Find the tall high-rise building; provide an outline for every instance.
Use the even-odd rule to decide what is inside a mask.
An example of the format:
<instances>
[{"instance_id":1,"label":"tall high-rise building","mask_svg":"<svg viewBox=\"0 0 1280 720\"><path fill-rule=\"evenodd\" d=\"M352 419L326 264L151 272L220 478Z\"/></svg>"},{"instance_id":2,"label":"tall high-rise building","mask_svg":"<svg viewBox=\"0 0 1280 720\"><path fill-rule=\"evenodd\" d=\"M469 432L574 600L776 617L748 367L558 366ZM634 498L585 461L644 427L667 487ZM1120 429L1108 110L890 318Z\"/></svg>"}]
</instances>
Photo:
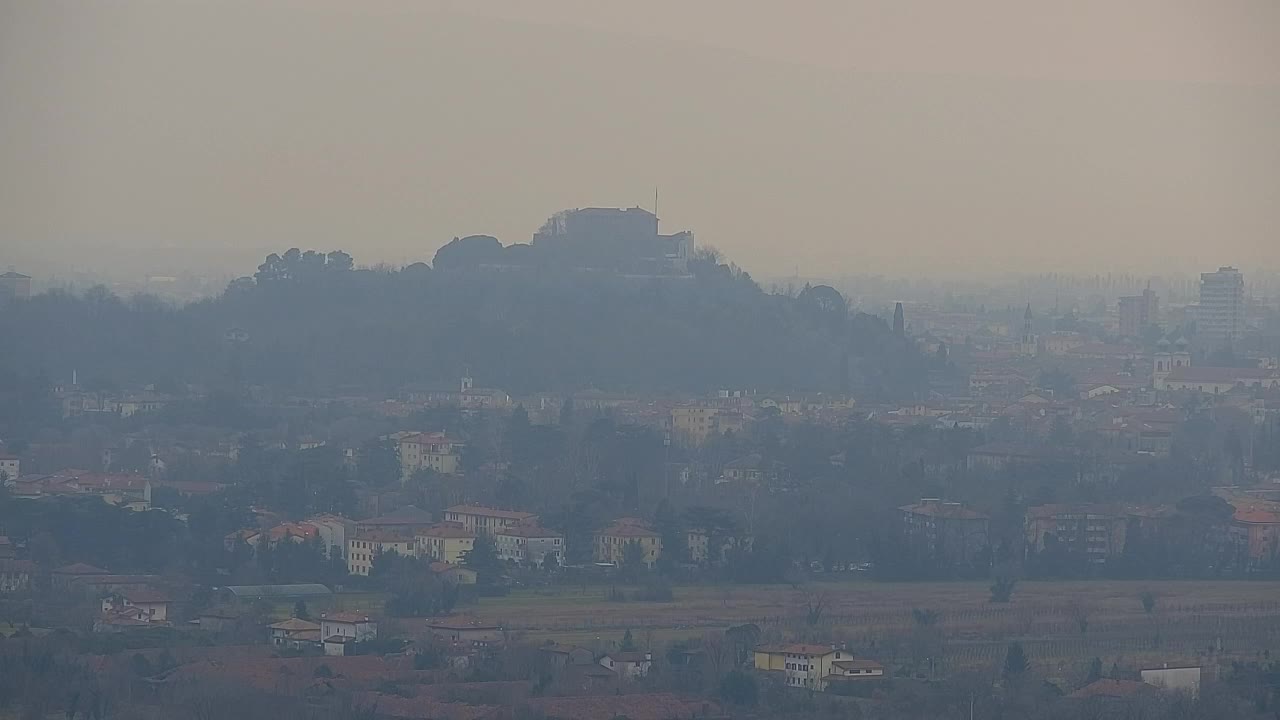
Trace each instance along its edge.
<instances>
[{"instance_id":1,"label":"tall high-rise building","mask_svg":"<svg viewBox=\"0 0 1280 720\"><path fill-rule=\"evenodd\" d=\"M1244 332L1244 279L1240 271L1233 267L1220 267L1217 272L1201 273L1200 288L1200 302L1195 314L1198 335L1211 344L1219 345L1240 340Z\"/></svg>"},{"instance_id":2,"label":"tall high-rise building","mask_svg":"<svg viewBox=\"0 0 1280 720\"><path fill-rule=\"evenodd\" d=\"M900 337L905 335L905 321L903 304L899 302L895 304L893 320L893 330L894 334Z\"/></svg>"},{"instance_id":3,"label":"tall high-rise building","mask_svg":"<svg viewBox=\"0 0 1280 720\"><path fill-rule=\"evenodd\" d=\"M1141 337L1148 327L1157 324L1159 308L1157 295L1148 287L1140 296L1119 297L1119 331L1122 336L1131 337Z\"/></svg>"}]
</instances>

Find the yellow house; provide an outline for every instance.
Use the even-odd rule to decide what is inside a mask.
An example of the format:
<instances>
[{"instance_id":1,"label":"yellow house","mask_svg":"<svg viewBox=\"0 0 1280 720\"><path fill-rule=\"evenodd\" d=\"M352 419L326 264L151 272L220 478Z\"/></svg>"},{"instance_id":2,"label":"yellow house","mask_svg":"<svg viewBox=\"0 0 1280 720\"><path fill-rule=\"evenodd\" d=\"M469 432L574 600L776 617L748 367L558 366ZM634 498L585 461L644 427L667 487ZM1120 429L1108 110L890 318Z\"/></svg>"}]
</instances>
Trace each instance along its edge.
<instances>
[{"instance_id":1,"label":"yellow house","mask_svg":"<svg viewBox=\"0 0 1280 720\"><path fill-rule=\"evenodd\" d=\"M671 412L671 424L674 435L680 444L696 446L704 443L715 431L717 427L716 417L719 412L717 408L698 406L683 406L674 408Z\"/></svg>"},{"instance_id":2,"label":"yellow house","mask_svg":"<svg viewBox=\"0 0 1280 720\"><path fill-rule=\"evenodd\" d=\"M783 673L788 687L804 688L823 692L831 682L845 679L883 677L884 667L873 661L855 658L853 653L847 650L826 645L797 644L761 645L756 648L754 654L754 665L756 670Z\"/></svg>"},{"instance_id":3,"label":"yellow house","mask_svg":"<svg viewBox=\"0 0 1280 720\"><path fill-rule=\"evenodd\" d=\"M347 560L349 574L366 576L370 573L374 559L379 554L394 552L402 556L414 556L415 544L413 535L387 530L360 530L353 538L348 541Z\"/></svg>"},{"instance_id":4,"label":"yellow house","mask_svg":"<svg viewBox=\"0 0 1280 720\"><path fill-rule=\"evenodd\" d=\"M427 558L454 565L460 564L465 554L474 548L475 533L459 525L450 523L442 523L421 531L415 537L416 555L421 558Z\"/></svg>"},{"instance_id":5,"label":"yellow house","mask_svg":"<svg viewBox=\"0 0 1280 720\"><path fill-rule=\"evenodd\" d=\"M464 443L441 433L413 433L395 437L402 471L402 482L408 480L417 470L428 469L440 474L456 474L459 470Z\"/></svg>"},{"instance_id":6,"label":"yellow house","mask_svg":"<svg viewBox=\"0 0 1280 720\"><path fill-rule=\"evenodd\" d=\"M654 567L662 551L661 536L656 532L644 526L640 520L632 518L624 518L616 521L609 527L599 531L594 538L594 557L596 562L607 562L622 565L625 558L625 549L630 542L639 543L643 563L650 568Z\"/></svg>"}]
</instances>

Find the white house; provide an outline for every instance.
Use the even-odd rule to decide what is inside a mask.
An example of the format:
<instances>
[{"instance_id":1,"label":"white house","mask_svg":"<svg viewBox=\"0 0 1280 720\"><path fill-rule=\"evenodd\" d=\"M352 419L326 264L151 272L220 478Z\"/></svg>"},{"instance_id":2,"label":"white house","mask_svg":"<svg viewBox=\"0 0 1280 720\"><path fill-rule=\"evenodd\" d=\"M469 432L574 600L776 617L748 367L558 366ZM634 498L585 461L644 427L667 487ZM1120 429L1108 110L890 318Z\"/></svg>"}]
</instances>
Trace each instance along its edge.
<instances>
[{"instance_id":1,"label":"white house","mask_svg":"<svg viewBox=\"0 0 1280 720\"><path fill-rule=\"evenodd\" d=\"M158 623L167 622L170 606L172 601L168 594L146 587L133 589L123 590L102 600L102 611L104 615L126 615L136 620L148 623Z\"/></svg>"},{"instance_id":2,"label":"white house","mask_svg":"<svg viewBox=\"0 0 1280 720\"><path fill-rule=\"evenodd\" d=\"M0 473L3 473L6 484L12 484L18 480L20 473L20 460L17 456L8 454L0 454Z\"/></svg>"},{"instance_id":3,"label":"white house","mask_svg":"<svg viewBox=\"0 0 1280 720\"><path fill-rule=\"evenodd\" d=\"M320 636L323 642L326 655L345 655L348 644L377 638L377 623L368 616L356 613L339 612L322 615L320 625Z\"/></svg>"},{"instance_id":4,"label":"white house","mask_svg":"<svg viewBox=\"0 0 1280 720\"><path fill-rule=\"evenodd\" d=\"M1193 666L1171 667L1166 664L1162 668L1144 669L1140 671L1143 683L1164 689L1186 692L1193 697L1198 696L1201 683L1201 674L1202 670L1200 666Z\"/></svg>"},{"instance_id":5,"label":"white house","mask_svg":"<svg viewBox=\"0 0 1280 720\"><path fill-rule=\"evenodd\" d=\"M632 680L646 676L652 664L652 652L629 652L619 651L604 654L599 661L600 665L613 671L621 678L625 680Z\"/></svg>"}]
</instances>

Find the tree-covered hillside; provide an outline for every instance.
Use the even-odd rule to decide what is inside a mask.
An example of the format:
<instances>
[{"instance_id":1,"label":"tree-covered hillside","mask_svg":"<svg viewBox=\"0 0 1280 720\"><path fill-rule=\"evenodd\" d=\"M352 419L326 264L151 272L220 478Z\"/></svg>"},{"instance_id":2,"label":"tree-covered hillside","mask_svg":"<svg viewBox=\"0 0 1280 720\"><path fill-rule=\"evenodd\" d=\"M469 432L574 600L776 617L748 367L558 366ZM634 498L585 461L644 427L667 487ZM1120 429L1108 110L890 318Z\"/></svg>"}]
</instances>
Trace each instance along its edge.
<instances>
[{"instance_id":1,"label":"tree-covered hillside","mask_svg":"<svg viewBox=\"0 0 1280 720\"><path fill-rule=\"evenodd\" d=\"M0 310L0 333L9 340L0 369L14 378L44 377L66 383L75 369L81 379L114 385L263 384L304 393L363 389L390 390L408 383L453 384L466 369L482 384L515 393L566 392L589 388L626 392L703 392L717 388L754 388L763 391L851 391L863 396L908 396L923 378L922 359L876 317L848 313L843 298L828 287L809 288L797 297L765 293L744 273L706 252L691 264L692 277L636 279L611 274L538 268L503 272L489 269L434 270L420 262L397 270L355 269L349 254L292 251L267 258L254 277L237 280L218 298L173 308L147 295L121 299L98 287L79 296L53 291Z\"/></svg>"}]
</instances>

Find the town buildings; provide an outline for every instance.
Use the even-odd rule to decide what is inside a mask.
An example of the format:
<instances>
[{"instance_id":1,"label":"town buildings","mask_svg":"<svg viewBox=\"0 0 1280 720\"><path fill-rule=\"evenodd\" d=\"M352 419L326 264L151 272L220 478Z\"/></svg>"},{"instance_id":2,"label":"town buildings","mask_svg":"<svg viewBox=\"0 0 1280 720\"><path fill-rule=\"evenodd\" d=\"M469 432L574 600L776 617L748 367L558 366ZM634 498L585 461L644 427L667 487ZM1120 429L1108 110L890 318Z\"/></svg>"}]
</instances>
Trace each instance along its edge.
<instances>
[{"instance_id":1,"label":"town buildings","mask_svg":"<svg viewBox=\"0 0 1280 720\"><path fill-rule=\"evenodd\" d=\"M11 270L0 275L0 302L15 300L25 300L30 297L31 289L31 277Z\"/></svg>"},{"instance_id":2,"label":"town buildings","mask_svg":"<svg viewBox=\"0 0 1280 720\"><path fill-rule=\"evenodd\" d=\"M1025 514L1026 544L1028 552L1042 552L1048 549L1059 549L1092 564L1102 564L1124 552L1128 518L1122 510L1110 505L1066 504L1055 504L1030 507Z\"/></svg>"},{"instance_id":3,"label":"town buildings","mask_svg":"<svg viewBox=\"0 0 1280 720\"><path fill-rule=\"evenodd\" d=\"M1159 315L1159 302L1156 293L1147 287L1141 295L1120 297L1118 306L1119 322L1119 334L1125 337L1136 338L1142 337L1148 328L1158 323Z\"/></svg>"},{"instance_id":4,"label":"town buildings","mask_svg":"<svg viewBox=\"0 0 1280 720\"><path fill-rule=\"evenodd\" d=\"M463 504L450 507L444 511L444 521L457 524L473 533L483 533L493 538L498 531L524 524L536 522L537 517L534 513L499 509L484 506Z\"/></svg>"},{"instance_id":5,"label":"town buildings","mask_svg":"<svg viewBox=\"0 0 1280 720\"><path fill-rule=\"evenodd\" d=\"M905 541L923 556L940 565L972 565L989 546L988 525L989 519L986 515L965 507L961 503L947 502L937 498L922 498L918 503L900 507Z\"/></svg>"},{"instance_id":6,"label":"town buildings","mask_svg":"<svg viewBox=\"0 0 1280 720\"><path fill-rule=\"evenodd\" d=\"M1243 336L1245 328L1244 301L1244 277L1235 267L1220 267L1217 272L1201 273L1199 305L1195 307L1194 316L1197 336L1202 338L1213 347L1217 347L1239 341Z\"/></svg>"}]
</instances>

